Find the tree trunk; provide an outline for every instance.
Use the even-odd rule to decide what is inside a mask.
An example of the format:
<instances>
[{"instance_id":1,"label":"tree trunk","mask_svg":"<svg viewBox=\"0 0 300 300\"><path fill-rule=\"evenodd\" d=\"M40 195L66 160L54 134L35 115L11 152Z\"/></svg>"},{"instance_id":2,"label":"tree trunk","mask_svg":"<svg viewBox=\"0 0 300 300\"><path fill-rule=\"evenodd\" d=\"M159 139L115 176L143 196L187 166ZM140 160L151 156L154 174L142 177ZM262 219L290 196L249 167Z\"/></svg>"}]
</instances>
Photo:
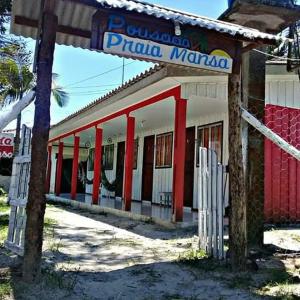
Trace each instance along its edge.
<instances>
[{"instance_id":1,"label":"tree trunk","mask_svg":"<svg viewBox=\"0 0 300 300\"><path fill-rule=\"evenodd\" d=\"M20 138L21 126L21 122L22 116L21 112L20 112L17 117L16 131L15 135L14 148L14 156L17 156L19 152Z\"/></svg>"},{"instance_id":2,"label":"tree trunk","mask_svg":"<svg viewBox=\"0 0 300 300\"><path fill-rule=\"evenodd\" d=\"M27 219L25 234L24 256L23 269L23 279L28 282L32 282L38 280L40 272L43 236L44 216L46 204L45 195L46 170L47 162L47 145L49 136L50 122L50 101L52 73L53 58L57 25L57 16L50 12L44 12L42 19L42 35L40 43L37 64L37 80L34 123L32 141L32 159L30 176L28 202L26 207Z\"/></svg>"},{"instance_id":3,"label":"tree trunk","mask_svg":"<svg viewBox=\"0 0 300 300\"><path fill-rule=\"evenodd\" d=\"M240 51L236 51L238 52L235 59L233 73L229 75L228 94L229 127L229 165L230 187L230 209L229 232L229 249L231 264L234 271L246 269L247 247L246 220L246 199L245 176L245 162L243 158L243 146L242 142L243 136L243 120L242 120L240 107L241 103L241 62Z\"/></svg>"}]
</instances>

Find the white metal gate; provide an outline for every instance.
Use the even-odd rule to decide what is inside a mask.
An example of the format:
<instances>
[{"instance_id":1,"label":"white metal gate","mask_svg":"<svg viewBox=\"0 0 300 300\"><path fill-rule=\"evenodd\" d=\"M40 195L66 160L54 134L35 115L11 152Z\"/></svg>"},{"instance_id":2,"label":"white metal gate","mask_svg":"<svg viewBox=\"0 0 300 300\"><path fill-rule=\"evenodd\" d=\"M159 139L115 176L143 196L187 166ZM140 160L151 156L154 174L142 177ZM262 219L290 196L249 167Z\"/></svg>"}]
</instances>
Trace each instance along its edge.
<instances>
[{"instance_id":1,"label":"white metal gate","mask_svg":"<svg viewBox=\"0 0 300 300\"><path fill-rule=\"evenodd\" d=\"M19 255L23 255L24 249L24 241L26 221L26 207L28 195L28 187L30 175L31 151L31 130L23 124L22 133L18 156L14 157L11 181L8 198L11 208L9 220L9 226L7 239L4 246Z\"/></svg>"},{"instance_id":2,"label":"white metal gate","mask_svg":"<svg viewBox=\"0 0 300 300\"><path fill-rule=\"evenodd\" d=\"M207 252L208 255L216 258L223 259L224 257L224 214L225 210L224 205L224 179L225 167L218 163L217 154L213 150L200 147L199 152L198 189L198 221L199 247Z\"/></svg>"}]
</instances>

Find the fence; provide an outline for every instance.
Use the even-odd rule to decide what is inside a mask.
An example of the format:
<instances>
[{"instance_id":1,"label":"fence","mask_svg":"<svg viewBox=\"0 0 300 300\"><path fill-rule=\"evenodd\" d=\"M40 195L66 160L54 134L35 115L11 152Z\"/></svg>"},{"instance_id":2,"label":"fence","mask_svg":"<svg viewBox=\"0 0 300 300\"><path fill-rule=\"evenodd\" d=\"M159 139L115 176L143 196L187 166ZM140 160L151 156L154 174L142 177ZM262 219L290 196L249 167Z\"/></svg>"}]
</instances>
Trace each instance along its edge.
<instances>
[{"instance_id":1,"label":"fence","mask_svg":"<svg viewBox=\"0 0 300 300\"><path fill-rule=\"evenodd\" d=\"M224 183L224 173L225 169L224 166L218 163L216 151L200 147L199 151L198 190L199 191L198 198L198 216L199 244L200 248L205 250L209 256L212 256L216 258L223 259L224 257L224 203L225 188Z\"/></svg>"},{"instance_id":2,"label":"fence","mask_svg":"<svg viewBox=\"0 0 300 300\"><path fill-rule=\"evenodd\" d=\"M7 240L5 242L5 247L18 254L19 255L23 255L24 247L24 241L26 221L26 208L28 193L28 189L31 158L30 151L31 153L31 130L24 125L23 125L22 129L21 144L20 142L19 154L15 158L13 162L13 167L8 199L11 207Z\"/></svg>"}]
</instances>

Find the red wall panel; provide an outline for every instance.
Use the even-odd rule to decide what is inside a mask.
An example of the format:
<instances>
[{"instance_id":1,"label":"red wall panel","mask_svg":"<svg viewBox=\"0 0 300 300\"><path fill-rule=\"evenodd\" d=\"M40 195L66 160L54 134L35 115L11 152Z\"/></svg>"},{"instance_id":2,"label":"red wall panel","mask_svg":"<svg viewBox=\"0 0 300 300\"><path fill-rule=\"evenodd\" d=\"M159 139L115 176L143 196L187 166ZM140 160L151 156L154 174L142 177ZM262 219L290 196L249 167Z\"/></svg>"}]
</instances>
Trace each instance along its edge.
<instances>
[{"instance_id":1,"label":"red wall panel","mask_svg":"<svg viewBox=\"0 0 300 300\"><path fill-rule=\"evenodd\" d=\"M265 139L265 212L265 218L267 222L300 222L300 162L298 161L267 139ZM267 105L265 108L265 124L288 142L300 150L300 109L296 109L273 105Z\"/></svg>"}]
</instances>

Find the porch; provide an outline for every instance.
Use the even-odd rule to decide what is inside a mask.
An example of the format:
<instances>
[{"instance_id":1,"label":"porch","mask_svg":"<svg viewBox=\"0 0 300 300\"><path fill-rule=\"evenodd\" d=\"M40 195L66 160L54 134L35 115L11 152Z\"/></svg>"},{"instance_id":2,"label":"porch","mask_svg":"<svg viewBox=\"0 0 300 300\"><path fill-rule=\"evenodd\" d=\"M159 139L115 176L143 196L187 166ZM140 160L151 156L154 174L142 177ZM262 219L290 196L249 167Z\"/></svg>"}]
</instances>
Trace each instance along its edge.
<instances>
[{"instance_id":1,"label":"porch","mask_svg":"<svg viewBox=\"0 0 300 300\"><path fill-rule=\"evenodd\" d=\"M186 69L159 66L134 79L119 89L104 97L52 127L50 134L47 179L47 192L65 199L72 199L76 202L98 206L99 198L101 207L130 213L169 222L173 220L177 222L192 223L198 217L192 212L198 210L198 146L211 148L217 152L219 163L227 164L228 158L227 76L205 71L190 72ZM161 193L171 194L172 207L162 207L160 197ZM119 199L123 199L123 205Z\"/></svg>"},{"instance_id":2,"label":"porch","mask_svg":"<svg viewBox=\"0 0 300 300\"><path fill-rule=\"evenodd\" d=\"M66 193L59 196L52 194L47 194L47 200L60 203L68 204L72 206L82 208L88 211L102 213L109 213L118 216L122 216L136 220L139 220L147 222L152 222L167 227L174 227L175 224L172 221L172 208L167 206L149 202L150 201L132 201L131 206L131 212L123 211L124 205L121 198L111 198L103 197L99 198L99 204L93 205L93 199L91 194L76 194L76 199L72 199L71 194ZM184 209L183 214L183 222L177 224L177 227L186 227L196 226L198 221L198 212L188 209Z\"/></svg>"}]
</instances>

